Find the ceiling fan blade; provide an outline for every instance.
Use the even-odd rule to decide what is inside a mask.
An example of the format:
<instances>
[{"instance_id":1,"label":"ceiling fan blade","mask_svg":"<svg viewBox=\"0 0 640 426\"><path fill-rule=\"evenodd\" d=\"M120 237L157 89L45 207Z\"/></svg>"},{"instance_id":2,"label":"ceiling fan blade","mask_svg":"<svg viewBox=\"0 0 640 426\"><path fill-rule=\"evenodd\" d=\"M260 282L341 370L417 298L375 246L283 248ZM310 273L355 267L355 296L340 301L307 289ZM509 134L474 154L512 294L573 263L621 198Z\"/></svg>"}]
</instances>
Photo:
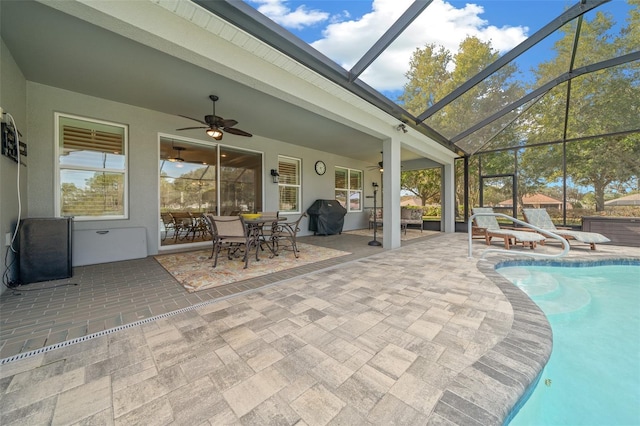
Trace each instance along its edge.
<instances>
[{"instance_id":1,"label":"ceiling fan blade","mask_svg":"<svg viewBox=\"0 0 640 426\"><path fill-rule=\"evenodd\" d=\"M189 119L200 123L204 125L208 125L208 123L204 121L190 117L182 115L178 115L181 117Z\"/></svg>"},{"instance_id":2,"label":"ceiling fan blade","mask_svg":"<svg viewBox=\"0 0 640 426\"><path fill-rule=\"evenodd\" d=\"M215 116L215 121L213 115L206 115L205 118L206 123L210 126L213 127L213 126L221 128L226 127L230 127L234 126L239 123L238 122L238 121L231 119L225 119L219 116Z\"/></svg>"},{"instance_id":3,"label":"ceiling fan blade","mask_svg":"<svg viewBox=\"0 0 640 426\"><path fill-rule=\"evenodd\" d=\"M191 127L179 128L175 130L178 131L185 130L198 129L206 129L210 128L207 126L205 127L199 126L197 127Z\"/></svg>"},{"instance_id":4,"label":"ceiling fan blade","mask_svg":"<svg viewBox=\"0 0 640 426\"><path fill-rule=\"evenodd\" d=\"M229 128L234 126L238 124L238 121L237 121L233 119L223 119L220 117L218 117L216 118L220 120L218 122L220 127Z\"/></svg>"},{"instance_id":5,"label":"ceiling fan blade","mask_svg":"<svg viewBox=\"0 0 640 426\"><path fill-rule=\"evenodd\" d=\"M253 135L245 131L238 129L228 127L224 127L223 130L228 133L241 136L252 137Z\"/></svg>"}]
</instances>

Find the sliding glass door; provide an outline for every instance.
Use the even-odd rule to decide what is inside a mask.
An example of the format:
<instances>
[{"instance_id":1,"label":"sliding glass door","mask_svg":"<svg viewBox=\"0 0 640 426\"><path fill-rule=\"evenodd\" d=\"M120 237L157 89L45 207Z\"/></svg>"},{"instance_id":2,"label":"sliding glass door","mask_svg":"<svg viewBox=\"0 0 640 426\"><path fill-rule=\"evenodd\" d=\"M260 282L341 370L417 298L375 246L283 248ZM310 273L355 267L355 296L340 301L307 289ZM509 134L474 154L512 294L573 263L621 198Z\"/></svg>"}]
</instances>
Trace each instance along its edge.
<instances>
[{"instance_id":1,"label":"sliding glass door","mask_svg":"<svg viewBox=\"0 0 640 426\"><path fill-rule=\"evenodd\" d=\"M233 215L242 212L253 212L262 211L262 175L262 154L221 146L220 151L220 203L222 215Z\"/></svg>"},{"instance_id":2,"label":"sliding glass door","mask_svg":"<svg viewBox=\"0 0 640 426\"><path fill-rule=\"evenodd\" d=\"M210 144L202 144L176 138L160 136L160 210L159 214L161 246L194 243L211 239L201 218L202 213L209 212L216 214L233 214L242 211L258 211L262 209L262 154Z\"/></svg>"}]
</instances>

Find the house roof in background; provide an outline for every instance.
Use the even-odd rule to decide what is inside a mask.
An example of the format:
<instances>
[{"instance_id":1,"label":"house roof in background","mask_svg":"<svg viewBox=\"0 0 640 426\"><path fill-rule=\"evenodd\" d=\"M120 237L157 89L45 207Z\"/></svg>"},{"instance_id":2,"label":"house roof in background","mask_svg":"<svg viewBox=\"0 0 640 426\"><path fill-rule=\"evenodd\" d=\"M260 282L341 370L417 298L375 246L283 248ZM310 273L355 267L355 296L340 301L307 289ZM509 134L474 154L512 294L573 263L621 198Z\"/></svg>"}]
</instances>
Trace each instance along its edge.
<instances>
[{"instance_id":1,"label":"house roof in background","mask_svg":"<svg viewBox=\"0 0 640 426\"><path fill-rule=\"evenodd\" d=\"M605 202L605 206L640 206L640 193L636 194L633 194L625 196L610 200Z\"/></svg>"}]
</instances>

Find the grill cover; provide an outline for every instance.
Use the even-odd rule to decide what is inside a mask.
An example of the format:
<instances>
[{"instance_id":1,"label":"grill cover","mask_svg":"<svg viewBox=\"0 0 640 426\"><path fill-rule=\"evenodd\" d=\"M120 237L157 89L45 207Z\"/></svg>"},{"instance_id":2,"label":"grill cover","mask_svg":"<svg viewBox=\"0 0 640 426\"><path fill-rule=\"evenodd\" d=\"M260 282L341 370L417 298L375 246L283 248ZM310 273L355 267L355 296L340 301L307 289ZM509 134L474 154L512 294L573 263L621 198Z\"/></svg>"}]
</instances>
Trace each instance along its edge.
<instances>
[{"instance_id":1,"label":"grill cover","mask_svg":"<svg viewBox=\"0 0 640 426\"><path fill-rule=\"evenodd\" d=\"M314 232L314 234L327 235L340 234L342 231L344 223L344 217L348 211L336 200L324 200L318 199L308 208L307 212L310 218L309 223L309 230Z\"/></svg>"}]
</instances>

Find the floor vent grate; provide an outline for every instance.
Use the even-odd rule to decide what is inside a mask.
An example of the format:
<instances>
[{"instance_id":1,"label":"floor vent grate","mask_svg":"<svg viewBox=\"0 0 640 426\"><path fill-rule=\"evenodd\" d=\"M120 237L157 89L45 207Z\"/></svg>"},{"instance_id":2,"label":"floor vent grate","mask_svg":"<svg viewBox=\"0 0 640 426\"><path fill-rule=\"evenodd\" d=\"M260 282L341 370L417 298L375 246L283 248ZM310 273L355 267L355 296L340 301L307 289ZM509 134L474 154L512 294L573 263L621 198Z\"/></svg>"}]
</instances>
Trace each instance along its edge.
<instances>
[{"instance_id":1,"label":"floor vent grate","mask_svg":"<svg viewBox=\"0 0 640 426\"><path fill-rule=\"evenodd\" d=\"M1 365L27 358L61 348L69 346L120 331L156 321L157 320L169 317L193 310L197 309L200 307L220 302L229 298L238 296L248 292L243 292L200 303L170 312L161 314L123 325L66 341L27 352L22 353L9 357L0 360Z\"/></svg>"},{"instance_id":2,"label":"floor vent grate","mask_svg":"<svg viewBox=\"0 0 640 426\"><path fill-rule=\"evenodd\" d=\"M318 270L312 271L299 275L294 278L288 278L261 286L259 288L251 289L206 301L170 312L147 318L141 320L98 332L34 350L14 355L0 360L0 365L24 359L60 348L65 347L86 341L126 329L153 322L157 320L173 316L182 313L197 309L201 307L220 302L244 295L260 291L273 286L279 285L298 278L315 273L320 273L324 271L333 269L336 265L332 265ZM352 260L342 264L356 263L360 260Z\"/></svg>"}]
</instances>

